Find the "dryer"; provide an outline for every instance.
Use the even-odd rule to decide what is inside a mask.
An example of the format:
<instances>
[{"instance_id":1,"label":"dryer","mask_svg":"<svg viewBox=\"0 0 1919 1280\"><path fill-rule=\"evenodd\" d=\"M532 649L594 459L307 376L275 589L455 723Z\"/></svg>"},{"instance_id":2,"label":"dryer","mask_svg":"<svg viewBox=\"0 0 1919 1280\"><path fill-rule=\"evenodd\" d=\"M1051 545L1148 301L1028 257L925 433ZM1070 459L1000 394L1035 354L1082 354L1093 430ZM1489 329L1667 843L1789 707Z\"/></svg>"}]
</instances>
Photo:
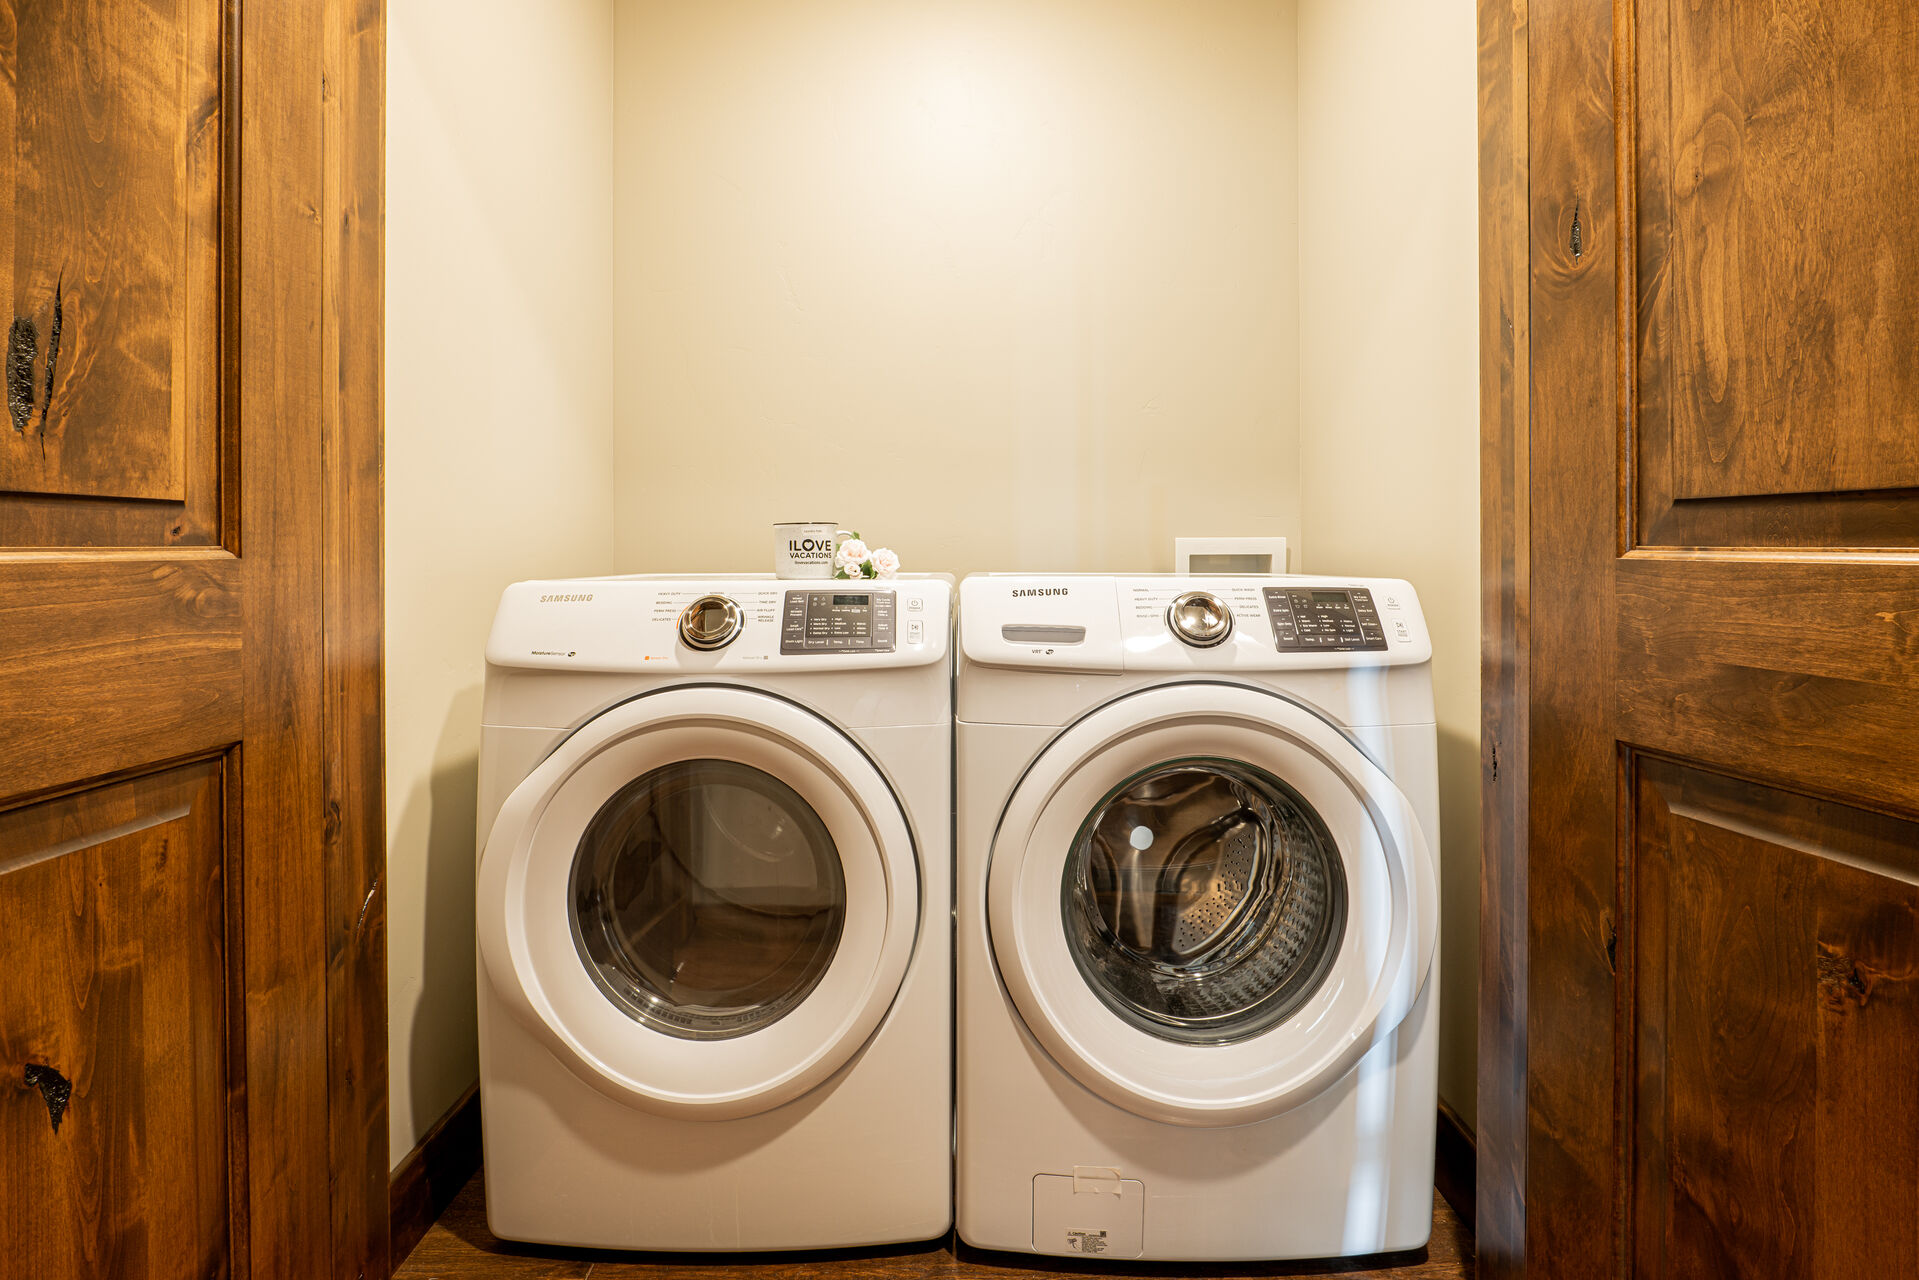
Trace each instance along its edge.
<instances>
[{"instance_id":1,"label":"dryer","mask_svg":"<svg viewBox=\"0 0 1919 1280\"><path fill-rule=\"evenodd\" d=\"M957 1231L979 1248L1130 1259L1229 1260L1346 1256L1418 1248L1430 1235L1436 1073L1437 769L1428 636L1413 589L1403 581L1288 576L1219 578L985 575L961 583L957 688Z\"/></svg>"},{"instance_id":2,"label":"dryer","mask_svg":"<svg viewBox=\"0 0 1919 1280\"><path fill-rule=\"evenodd\" d=\"M750 576L610 578L519 583L506 590L487 643L477 885L480 1062L488 1222L508 1240L620 1249L745 1250L841 1247L935 1238L950 1227L950 581L795 582Z\"/></svg>"}]
</instances>

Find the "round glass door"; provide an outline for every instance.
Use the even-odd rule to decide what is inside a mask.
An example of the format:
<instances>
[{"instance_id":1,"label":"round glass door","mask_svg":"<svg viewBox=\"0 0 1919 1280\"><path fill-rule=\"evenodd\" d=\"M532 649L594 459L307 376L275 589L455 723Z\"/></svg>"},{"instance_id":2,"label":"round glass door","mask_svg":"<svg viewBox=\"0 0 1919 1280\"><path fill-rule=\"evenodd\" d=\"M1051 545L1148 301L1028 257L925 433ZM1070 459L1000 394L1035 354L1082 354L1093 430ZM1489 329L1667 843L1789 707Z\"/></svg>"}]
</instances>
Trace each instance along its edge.
<instances>
[{"instance_id":1,"label":"round glass door","mask_svg":"<svg viewBox=\"0 0 1919 1280\"><path fill-rule=\"evenodd\" d=\"M487 838L476 883L476 923L484 980L504 1010L586 1083L620 1104L689 1119L722 1120L762 1113L801 1097L848 1062L881 1024L904 980L919 929L921 892L917 850L898 796L856 743L814 713L770 694L733 687L686 686L644 695L606 710L561 742L506 798Z\"/></svg>"},{"instance_id":2,"label":"round glass door","mask_svg":"<svg viewBox=\"0 0 1919 1280\"><path fill-rule=\"evenodd\" d=\"M571 874L571 917L578 953L595 983L625 1014L654 1029L684 1039L715 1040L748 1034L770 1025L797 1007L818 984L830 965L845 923L846 893L839 851L821 818L793 788L763 770L730 760L700 759L655 768L618 790L594 815L579 843Z\"/></svg>"},{"instance_id":3,"label":"round glass door","mask_svg":"<svg viewBox=\"0 0 1919 1280\"><path fill-rule=\"evenodd\" d=\"M1162 763L1128 779L1102 798L1075 839L1062 876L1062 913L1068 947L1081 974L1108 1008L1149 1034L1184 1044L1225 1044L1256 1036L1294 1013L1323 983L1345 932L1346 883L1337 848L1325 823L1299 793L1273 775L1241 762L1193 758Z\"/></svg>"},{"instance_id":4,"label":"round glass door","mask_svg":"<svg viewBox=\"0 0 1919 1280\"><path fill-rule=\"evenodd\" d=\"M1013 786L992 839L985 889L987 933L999 976L1027 1031L1062 1070L1109 1103L1150 1119L1184 1125L1231 1126L1267 1119L1320 1094L1400 1025L1426 980L1438 928L1433 864L1411 803L1359 747L1309 709L1262 690L1196 682L1150 688L1097 707L1051 740Z\"/></svg>"}]
</instances>

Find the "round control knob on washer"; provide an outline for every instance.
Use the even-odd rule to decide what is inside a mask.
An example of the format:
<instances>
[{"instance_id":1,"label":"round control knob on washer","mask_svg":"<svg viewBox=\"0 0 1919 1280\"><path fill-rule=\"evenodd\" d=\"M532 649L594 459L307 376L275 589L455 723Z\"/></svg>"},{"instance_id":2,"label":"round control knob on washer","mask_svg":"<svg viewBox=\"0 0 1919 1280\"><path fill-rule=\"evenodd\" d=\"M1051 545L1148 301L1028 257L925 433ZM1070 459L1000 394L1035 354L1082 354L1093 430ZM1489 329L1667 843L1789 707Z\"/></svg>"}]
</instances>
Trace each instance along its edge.
<instances>
[{"instance_id":1,"label":"round control knob on washer","mask_svg":"<svg viewBox=\"0 0 1919 1280\"><path fill-rule=\"evenodd\" d=\"M1228 639L1233 629L1232 614L1225 602L1212 592L1195 591L1181 595L1170 605L1167 615L1168 626L1181 641L1191 646L1201 648L1215 647Z\"/></svg>"},{"instance_id":2,"label":"round control knob on washer","mask_svg":"<svg viewBox=\"0 0 1919 1280\"><path fill-rule=\"evenodd\" d=\"M742 613L736 603L724 596L710 595L694 601L681 612L677 623L681 640L691 648L703 651L717 650L731 643L741 632L743 625Z\"/></svg>"}]
</instances>

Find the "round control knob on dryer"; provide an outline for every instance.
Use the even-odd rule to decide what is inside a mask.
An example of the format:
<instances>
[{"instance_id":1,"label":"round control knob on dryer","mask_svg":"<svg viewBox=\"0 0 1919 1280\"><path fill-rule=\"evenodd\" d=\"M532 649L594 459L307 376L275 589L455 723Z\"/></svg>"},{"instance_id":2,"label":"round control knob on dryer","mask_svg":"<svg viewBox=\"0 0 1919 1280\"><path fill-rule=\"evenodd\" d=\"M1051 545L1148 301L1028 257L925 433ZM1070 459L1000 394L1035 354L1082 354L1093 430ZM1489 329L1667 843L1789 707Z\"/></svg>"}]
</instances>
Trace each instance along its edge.
<instances>
[{"instance_id":1,"label":"round control knob on dryer","mask_svg":"<svg viewBox=\"0 0 1919 1280\"><path fill-rule=\"evenodd\" d=\"M1182 642L1197 648L1207 648L1219 645L1229 637L1233 628L1232 614L1225 602L1212 592L1196 591L1180 595L1169 607L1167 617L1168 626Z\"/></svg>"},{"instance_id":2,"label":"round control knob on dryer","mask_svg":"<svg viewBox=\"0 0 1919 1280\"><path fill-rule=\"evenodd\" d=\"M741 611L735 602L724 596L710 595L696 600L681 612L678 623L679 634L684 643L695 650L708 651L720 649L731 643L739 634L743 626Z\"/></svg>"}]
</instances>

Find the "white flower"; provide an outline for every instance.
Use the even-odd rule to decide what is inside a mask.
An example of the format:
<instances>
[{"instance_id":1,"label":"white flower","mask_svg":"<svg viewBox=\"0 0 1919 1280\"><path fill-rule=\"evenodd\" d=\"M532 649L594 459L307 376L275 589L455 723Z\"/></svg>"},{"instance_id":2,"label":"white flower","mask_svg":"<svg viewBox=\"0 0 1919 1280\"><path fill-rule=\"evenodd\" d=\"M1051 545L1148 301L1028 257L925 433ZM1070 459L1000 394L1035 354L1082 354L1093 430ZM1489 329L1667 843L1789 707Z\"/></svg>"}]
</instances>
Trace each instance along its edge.
<instances>
[{"instance_id":1,"label":"white flower","mask_svg":"<svg viewBox=\"0 0 1919 1280\"><path fill-rule=\"evenodd\" d=\"M850 571L856 566L864 564L870 557L869 549L862 539L849 538L839 544L835 554L835 563L838 568Z\"/></svg>"},{"instance_id":2,"label":"white flower","mask_svg":"<svg viewBox=\"0 0 1919 1280\"><path fill-rule=\"evenodd\" d=\"M872 550L870 560L878 578L890 579L896 576L900 568L900 559L896 552L889 548L882 547Z\"/></svg>"}]
</instances>

